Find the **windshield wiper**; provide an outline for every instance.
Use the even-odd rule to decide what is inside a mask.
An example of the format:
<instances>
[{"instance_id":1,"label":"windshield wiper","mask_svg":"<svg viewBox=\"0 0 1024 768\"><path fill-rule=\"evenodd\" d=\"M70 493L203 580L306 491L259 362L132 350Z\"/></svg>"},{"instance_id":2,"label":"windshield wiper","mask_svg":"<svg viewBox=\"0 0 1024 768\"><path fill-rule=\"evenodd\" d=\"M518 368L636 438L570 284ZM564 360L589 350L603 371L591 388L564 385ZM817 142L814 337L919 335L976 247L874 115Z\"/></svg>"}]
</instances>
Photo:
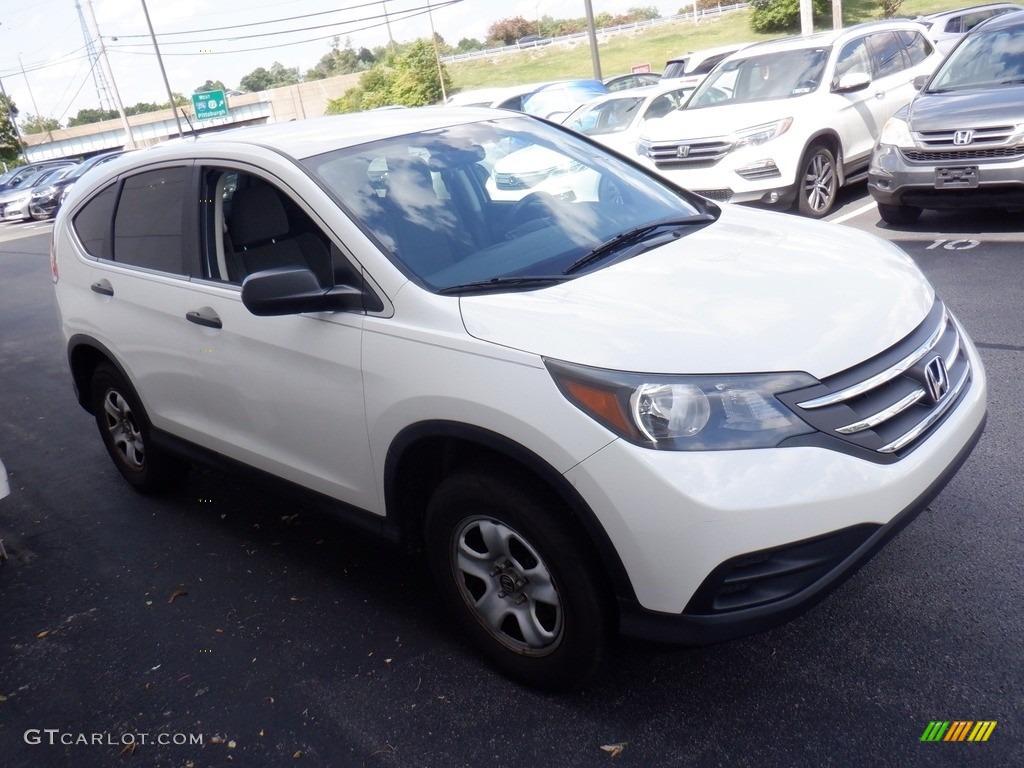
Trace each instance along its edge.
<instances>
[{"instance_id":1,"label":"windshield wiper","mask_svg":"<svg viewBox=\"0 0 1024 768\"><path fill-rule=\"evenodd\" d=\"M509 288L527 287L531 288L565 282L568 278L563 275L543 275L539 276L511 276L495 277L484 280L469 282L441 288L436 292L440 295L450 295L478 293Z\"/></svg>"},{"instance_id":2,"label":"windshield wiper","mask_svg":"<svg viewBox=\"0 0 1024 768\"><path fill-rule=\"evenodd\" d=\"M658 230L667 227L679 227L710 223L716 220L714 215L705 213L690 216L664 219L624 231L604 242L571 264L563 271L563 275L569 275L613 253L623 247L640 242Z\"/></svg>"}]
</instances>

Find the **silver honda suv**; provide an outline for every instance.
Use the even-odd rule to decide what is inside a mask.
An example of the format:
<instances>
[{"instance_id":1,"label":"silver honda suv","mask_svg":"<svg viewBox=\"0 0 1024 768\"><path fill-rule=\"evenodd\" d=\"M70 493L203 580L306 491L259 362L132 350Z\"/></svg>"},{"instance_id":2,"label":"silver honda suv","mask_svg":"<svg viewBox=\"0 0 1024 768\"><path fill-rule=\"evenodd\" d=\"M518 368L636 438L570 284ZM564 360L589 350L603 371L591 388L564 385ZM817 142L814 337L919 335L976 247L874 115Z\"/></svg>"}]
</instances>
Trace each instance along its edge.
<instances>
[{"instance_id":1,"label":"silver honda suv","mask_svg":"<svg viewBox=\"0 0 1024 768\"><path fill-rule=\"evenodd\" d=\"M1006 209L1024 207L1024 12L1014 12L990 19L969 32L947 57L908 105L896 113L884 126L869 168L868 190L878 205L880 217L890 224L910 224L917 220L923 209L986 208Z\"/></svg>"}]
</instances>

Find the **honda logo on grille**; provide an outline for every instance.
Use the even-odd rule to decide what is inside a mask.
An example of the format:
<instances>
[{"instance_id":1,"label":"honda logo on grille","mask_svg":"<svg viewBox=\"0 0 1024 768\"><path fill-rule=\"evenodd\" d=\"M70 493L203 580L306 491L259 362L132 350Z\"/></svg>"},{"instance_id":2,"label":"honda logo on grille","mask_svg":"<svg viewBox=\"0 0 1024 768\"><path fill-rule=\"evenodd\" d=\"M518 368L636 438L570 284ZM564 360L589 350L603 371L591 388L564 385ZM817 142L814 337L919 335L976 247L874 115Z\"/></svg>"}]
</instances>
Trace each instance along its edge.
<instances>
[{"instance_id":1,"label":"honda logo on grille","mask_svg":"<svg viewBox=\"0 0 1024 768\"><path fill-rule=\"evenodd\" d=\"M938 402L945 396L949 389L949 385L948 372L944 361L941 356L936 356L926 364L924 371L924 381L928 397L933 404Z\"/></svg>"},{"instance_id":2,"label":"honda logo on grille","mask_svg":"<svg viewBox=\"0 0 1024 768\"><path fill-rule=\"evenodd\" d=\"M954 145L967 145L972 143L974 134L974 130L959 130L954 133L953 140Z\"/></svg>"},{"instance_id":3,"label":"honda logo on grille","mask_svg":"<svg viewBox=\"0 0 1024 768\"><path fill-rule=\"evenodd\" d=\"M685 158L688 156L690 149L689 145L682 145L677 147L677 157L681 158Z\"/></svg>"}]
</instances>

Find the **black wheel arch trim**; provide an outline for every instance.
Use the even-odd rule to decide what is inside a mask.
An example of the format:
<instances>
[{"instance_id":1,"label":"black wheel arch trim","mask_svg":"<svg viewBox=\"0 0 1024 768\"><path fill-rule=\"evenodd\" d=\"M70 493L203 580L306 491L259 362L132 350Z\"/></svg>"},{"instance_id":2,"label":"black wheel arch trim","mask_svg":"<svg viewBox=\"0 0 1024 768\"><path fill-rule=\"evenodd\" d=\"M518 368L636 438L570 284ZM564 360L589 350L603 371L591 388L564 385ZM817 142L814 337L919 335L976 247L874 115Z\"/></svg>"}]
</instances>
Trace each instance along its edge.
<instances>
[{"instance_id":1,"label":"black wheel arch trim","mask_svg":"<svg viewBox=\"0 0 1024 768\"><path fill-rule=\"evenodd\" d=\"M566 506L575 521L582 527L608 578L618 603L637 603L636 595L625 568L610 538L593 511L576 489L563 475L529 449L501 434L469 424L444 420L431 420L407 426L392 441L385 460L384 481L385 503L385 538L402 542L405 547L415 549L422 535L415 509L406 509L403 500L404 479L399 476L402 458L418 442L434 440L455 440L479 446L520 465L538 477Z\"/></svg>"},{"instance_id":2,"label":"black wheel arch trim","mask_svg":"<svg viewBox=\"0 0 1024 768\"><path fill-rule=\"evenodd\" d=\"M107 362L115 368L130 389L132 394L138 401L142 402L135 389L131 378L117 357L102 343L91 337L84 334L74 334L69 339L67 347L68 362L77 399L82 408L92 415L93 411L90 394L91 373L100 362ZM92 355L96 356L98 362L90 367L88 376L82 369L80 365L76 365L76 361L84 350L91 350Z\"/></svg>"}]
</instances>

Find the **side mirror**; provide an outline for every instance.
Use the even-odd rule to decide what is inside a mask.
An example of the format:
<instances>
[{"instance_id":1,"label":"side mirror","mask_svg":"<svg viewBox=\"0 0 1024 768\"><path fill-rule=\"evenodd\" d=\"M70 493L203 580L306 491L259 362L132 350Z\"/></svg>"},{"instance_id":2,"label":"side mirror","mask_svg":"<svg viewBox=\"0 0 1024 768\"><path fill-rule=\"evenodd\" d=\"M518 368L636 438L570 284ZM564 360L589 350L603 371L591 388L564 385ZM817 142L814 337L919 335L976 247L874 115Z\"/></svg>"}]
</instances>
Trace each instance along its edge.
<instances>
[{"instance_id":1,"label":"side mirror","mask_svg":"<svg viewBox=\"0 0 1024 768\"><path fill-rule=\"evenodd\" d=\"M840 77L837 84L831 90L836 93L846 93L853 92L865 89L870 85L871 79L867 73L859 72L849 72Z\"/></svg>"},{"instance_id":2,"label":"side mirror","mask_svg":"<svg viewBox=\"0 0 1024 768\"><path fill-rule=\"evenodd\" d=\"M912 84L915 89L919 91L923 88L928 81L931 75L923 74L925 75L918 75L912 80Z\"/></svg>"},{"instance_id":3,"label":"side mirror","mask_svg":"<svg viewBox=\"0 0 1024 768\"><path fill-rule=\"evenodd\" d=\"M301 267L281 267L251 274L243 280L241 295L243 304L253 314L259 316L275 316L313 312L336 311L360 311L373 308L367 305L379 304L379 300L356 287L343 285L327 289L323 288L312 271Z\"/></svg>"}]
</instances>

